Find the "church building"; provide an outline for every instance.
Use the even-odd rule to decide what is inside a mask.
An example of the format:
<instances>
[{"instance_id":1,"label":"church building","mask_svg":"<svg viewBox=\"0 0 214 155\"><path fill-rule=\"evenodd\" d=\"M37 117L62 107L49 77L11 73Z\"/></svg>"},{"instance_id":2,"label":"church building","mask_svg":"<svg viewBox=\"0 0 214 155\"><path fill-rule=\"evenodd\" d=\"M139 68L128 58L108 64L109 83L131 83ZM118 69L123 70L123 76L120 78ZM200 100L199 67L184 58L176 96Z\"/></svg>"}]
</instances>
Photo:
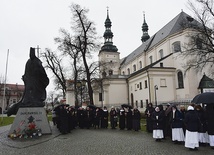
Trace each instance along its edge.
<instances>
[{"instance_id":1,"label":"church building","mask_svg":"<svg viewBox=\"0 0 214 155\"><path fill-rule=\"evenodd\" d=\"M129 104L134 107L145 108L148 103L153 103L153 105L157 105L165 103L190 103L193 97L201 92L210 91L214 91L214 81L205 75L209 74L205 72L201 73L197 73L192 69L186 72L185 73L184 65L187 60L180 57L181 52L188 41L189 41L188 34L193 32L192 31L191 25L195 25L199 24L197 21L184 12L181 12L168 23L152 36L150 38L148 31L149 27L146 22L145 13L142 28L143 31L141 39L142 43L137 48L124 58L120 58L120 53L116 46L113 43L113 33L111 30L112 23L110 19L108 9L107 12L107 17L105 21L104 43L99 52L100 76L93 85L94 97L94 104L97 106L104 106L108 107L115 106L119 106L122 104ZM207 81L213 85L206 85ZM184 27L185 24L191 26Z\"/></svg>"}]
</instances>

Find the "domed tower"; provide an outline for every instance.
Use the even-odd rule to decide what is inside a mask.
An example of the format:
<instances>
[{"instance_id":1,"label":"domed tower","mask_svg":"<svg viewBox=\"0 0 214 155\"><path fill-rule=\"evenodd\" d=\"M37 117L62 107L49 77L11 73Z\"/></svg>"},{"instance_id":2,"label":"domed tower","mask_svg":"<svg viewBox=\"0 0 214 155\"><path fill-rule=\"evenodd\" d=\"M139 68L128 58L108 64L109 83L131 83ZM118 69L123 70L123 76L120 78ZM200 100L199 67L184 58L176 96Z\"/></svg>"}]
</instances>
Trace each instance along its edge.
<instances>
[{"instance_id":1,"label":"domed tower","mask_svg":"<svg viewBox=\"0 0 214 155\"><path fill-rule=\"evenodd\" d=\"M148 33L148 26L145 19L145 13L143 14L144 18L144 21L142 26L143 36L142 35L141 40L143 43L150 38L149 34Z\"/></svg>"},{"instance_id":2,"label":"domed tower","mask_svg":"<svg viewBox=\"0 0 214 155\"><path fill-rule=\"evenodd\" d=\"M102 46L98 56L99 57L100 69L100 76L102 77L114 75L118 75L119 74L120 56L117 48L114 44L113 46L113 34L111 30L112 23L109 17L109 11L107 8L107 17L104 24L105 24L105 31L103 36L104 38L104 45Z\"/></svg>"}]
</instances>

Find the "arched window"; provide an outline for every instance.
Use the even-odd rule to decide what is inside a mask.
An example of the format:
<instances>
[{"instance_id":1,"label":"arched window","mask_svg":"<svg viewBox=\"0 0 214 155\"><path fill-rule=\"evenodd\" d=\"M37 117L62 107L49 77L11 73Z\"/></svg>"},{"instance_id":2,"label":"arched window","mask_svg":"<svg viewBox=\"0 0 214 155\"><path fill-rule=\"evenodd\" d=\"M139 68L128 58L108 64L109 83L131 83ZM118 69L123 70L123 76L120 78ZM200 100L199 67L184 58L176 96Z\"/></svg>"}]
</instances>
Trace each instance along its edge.
<instances>
[{"instance_id":1,"label":"arched window","mask_svg":"<svg viewBox=\"0 0 214 155\"><path fill-rule=\"evenodd\" d=\"M139 69L143 68L142 67L142 61L139 61Z\"/></svg>"},{"instance_id":2,"label":"arched window","mask_svg":"<svg viewBox=\"0 0 214 155\"><path fill-rule=\"evenodd\" d=\"M164 57L163 53L163 49L162 48L159 52L159 55L160 59Z\"/></svg>"},{"instance_id":3,"label":"arched window","mask_svg":"<svg viewBox=\"0 0 214 155\"><path fill-rule=\"evenodd\" d=\"M136 69L136 65L133 65L133 70L135 73Z\"/></svg>"},{"instance_id":4,"label":"arched window","mask_svg":"<svg viewBox=\"0 0 214 155\"><path fill-rule=\"evenodd\" d=\"M151 55L149 58L150 64L154 63L153 62L153 59Z\"/></svg>"},{"instance_id":5,"label":"arched window","mask_svg":"<svg viewBox=\"0 0 214 155\"><path fill-rule=\"evenodd\" d=\"M123 70L122 75L125 75L125 72Z\"/></svg>"},{"instance_id":6,"label":"arched window","mask_svg":"<svg viewBox=\"0 0 214 155\"><path fill-rule=\"evenodd\" d=\"M177 41L172 44L172 49L174 53L182 51L181 50L181 48L180 41Z\"/></svg>"},{"instance_id":7,"label":"arched window","mask_svg":"<svg viewBox=\"0 0 214 155\"><path fill-rule=\"evenodd\" d=\"M129 76L130 72L130 69L129 68L127 70Z\"/></svg>"},{"instance_id":8,"label":"arched window","mask_svg":"<svg viewBox=\"0 0 214 155\"><path fill-rule=\"evenodd\" d=\"M184 88L183 77L183 73L180 71L179 70L177 74L178 84L178 88Z\"/></svg>"}]
</instances>

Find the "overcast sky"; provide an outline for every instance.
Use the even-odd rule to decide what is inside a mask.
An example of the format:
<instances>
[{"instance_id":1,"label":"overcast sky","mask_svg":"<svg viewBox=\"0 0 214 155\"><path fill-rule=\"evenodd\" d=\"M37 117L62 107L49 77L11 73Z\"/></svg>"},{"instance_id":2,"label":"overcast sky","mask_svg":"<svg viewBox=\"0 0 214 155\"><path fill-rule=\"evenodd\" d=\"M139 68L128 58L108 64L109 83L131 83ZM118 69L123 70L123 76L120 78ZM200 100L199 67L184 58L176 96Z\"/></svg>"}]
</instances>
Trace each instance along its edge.
<instances>
[{"instance_id":1,"label":"overcast sky","mask_svg":"<svg viewBox=\"0 0 214 155\"><path fill-rule=\"evenodd\" d=\"M183 10L183 11L192 16L192 12L188 8L187 0L132 0L134 1L126 0L1 0L0 9L0 76L5 76L6 60L6 55L9 48L9 55L7 79L7 83L14 83L23 84L21 78L24 73L25 64L29 56L29 51L30 47L36 47L38 44L43 52L46 48L57 49L53 39L59 35L59 29L62 28L69 30L70 27L71 17L69 6L73 3L81 4L81 6L89 9L88 18L93 21L96 25L98 35L102 36L105 30L104 24L107 12L107 7L109 7L109 14L112 24L112 31L114 35L113 42L117 47L121 58L125 57L139 46L141 45L141 40L142 32L141 28L143 21L143 12L145 12L146 20L149 27L149 36L153 35ZM48 74L49 78L52 80L50 72ZM51 85L48 86L48 90L52 89Z\"/></svg>"}]
</instances>

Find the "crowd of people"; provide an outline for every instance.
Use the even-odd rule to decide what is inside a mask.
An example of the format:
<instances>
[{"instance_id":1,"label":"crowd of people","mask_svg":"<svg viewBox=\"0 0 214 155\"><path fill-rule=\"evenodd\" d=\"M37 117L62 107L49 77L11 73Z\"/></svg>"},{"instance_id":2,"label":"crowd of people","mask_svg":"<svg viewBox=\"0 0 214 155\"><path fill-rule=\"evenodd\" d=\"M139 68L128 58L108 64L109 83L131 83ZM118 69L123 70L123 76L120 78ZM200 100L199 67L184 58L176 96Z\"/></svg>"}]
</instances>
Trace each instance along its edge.
<instances>
[{"instance_id":1,"label":"crowd of people","mask_svg":"<svg viewBox=\"0 0 214 155\"><path fill-rule=\"evenodd\" d=\"M140 122L141 116L140 111L136 108L132 109L129 107L121 107L120 109L113 107L112 106L110 112L106 107L102 108L96 107L91 107L89 106L84 109L83 107L76 108L65 105L60 105L52 111L52 118L54 125L56 125L59 130L62 134L66 134L71 132L70 131L78 127L78 128L83 129L88 129L92 128L96 129L103 128L108 128L110 121L110 128L113 129L119 128L121 130L125 130L123 129L138 131L140 130Z\"/></svg>"},{"instance_id":2,"label":"crowd of people","mask_svg":"<svg viewBox=\"0 0 214 155\"><path fill-rule=\"evenodd\" d=\"M214 105L210 104L204 105L198 105L192 104L188 106L187 111L184 106L177 107L176 104L167 105L166 109L163 109L162 104L154 108L150 102L145 112L147 127L147 131L153 133L153 138L158 142L167 137L170 137L172 141L176 144L184 144L186 148L188 148L191 150L198 150L198 146L206 146L210 145L213 150L214 148Z\"/></svg>"},{"instance_id":3,"label":"crowd of people","mask_svg":"<svg viewBox=\"0 0 214 155\"><path fill-rule=\"evenodd\" d=\"M213 150L214 148L214 105L208 104L204 106L191 104L186 110L184 106L179 106L179 109L176 104L170 104L164 109L163 105L158 105L157 107L153 107L152 103L149 103L145 111L146 121L146 128L147 132L153 133L153 138L158 142L162 141L162 140L167 138L171 138L172 142L176 144L184 144L185 147L191 150L198 150L198 146L206 146L210 145ZM70 131L76 128L85 129L95 128L93 129L105 128L109 128L114 129L118 128L121 130L130 130L139 131L141 128L141 114L138 108L125 107L117 108L113 107L108 111L107 107L101 108L93 106L91 107L89 106L84 109L83 107L76 108L69 106L65 105L61 105L53 110L53 122L57 127L62 134L66 134L72 132Z\"/></svg>"}]
</instances>

